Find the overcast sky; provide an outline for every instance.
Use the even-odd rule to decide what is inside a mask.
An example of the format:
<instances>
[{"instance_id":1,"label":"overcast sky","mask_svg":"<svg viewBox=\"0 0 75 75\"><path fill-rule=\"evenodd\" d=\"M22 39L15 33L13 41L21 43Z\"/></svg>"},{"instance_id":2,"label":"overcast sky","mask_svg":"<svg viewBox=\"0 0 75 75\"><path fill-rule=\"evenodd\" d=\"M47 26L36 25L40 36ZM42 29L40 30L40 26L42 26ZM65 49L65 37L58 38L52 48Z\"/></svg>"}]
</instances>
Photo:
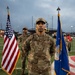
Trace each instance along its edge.
<instances>
[{"instance_id":1,"label":"overcast sky","mask_svg":"<svg viewBox=\"0 0 75 75\"><path fill-rule=\"evenodd\" d=\"M46 19L46 20L48 23L49 24L48 27L51 28L57 29L57 13L58 13L56 9L59 7L57 6L59 6L61 10L60 13L60 17L62 24L62 30L66 32L75 31L75 24L74 26L75 22L75 0L0 0L0 30L1 28L5 29L6 25L7 17L7 6L9 6L10 13L10 17L12 28L16 31L17 31L21 32L23 27L27 27L29 29L33 27L35 27L35 22L37 18L41 17L45 19ZM52 19L53 16L53 20ZM33 21L32 19L33 17ZM53 25L52 23L53 22Z\"/></svg>"}]
</instances>

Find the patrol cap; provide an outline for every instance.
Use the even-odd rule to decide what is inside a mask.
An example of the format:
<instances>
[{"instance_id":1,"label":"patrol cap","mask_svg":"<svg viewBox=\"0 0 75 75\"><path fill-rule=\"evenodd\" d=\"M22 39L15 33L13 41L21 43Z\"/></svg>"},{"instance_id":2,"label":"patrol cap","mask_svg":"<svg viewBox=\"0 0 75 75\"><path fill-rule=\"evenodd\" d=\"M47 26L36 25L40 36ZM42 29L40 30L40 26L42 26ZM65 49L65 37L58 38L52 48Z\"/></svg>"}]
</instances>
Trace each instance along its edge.
<instances>
[{"instance_id":1,"label":"patrol cap","mask_svg":"<svg viewBox=\"0 0 75 75\"><path fill-rule=\"evenodd\" d=\"M28 30L25 26L23 29L24 30Z\"/></svg>"},{"instance_id":2,"label":"patrol cap","mask_svg":"<svg viewBox=\"0 0 75 75\"><path fill-rule=\"evenodd\" d=\"M66 33L64 33L63 36L66 36Z\"/></svg>"},{"instance_id":3,"label":"patrol cap","mask_svg":"<svg viewBox=\"0 0 75 75\"><path fill-rule=\"evenodd\" d=\"M37 24L40 22L44 23L45 25L46 21L46 20L42 18L38 18L36 21L36 25Z\"/></svg>"}]
</instances>

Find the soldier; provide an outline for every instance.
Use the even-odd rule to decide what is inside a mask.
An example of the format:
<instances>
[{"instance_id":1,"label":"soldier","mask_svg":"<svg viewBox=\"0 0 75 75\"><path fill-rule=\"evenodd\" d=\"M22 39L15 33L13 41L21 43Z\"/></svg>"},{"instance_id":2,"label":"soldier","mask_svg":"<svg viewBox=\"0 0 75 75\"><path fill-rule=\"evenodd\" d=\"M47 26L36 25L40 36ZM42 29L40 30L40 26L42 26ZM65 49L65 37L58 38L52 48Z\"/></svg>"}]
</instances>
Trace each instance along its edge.
<instances>
[{"instance_id":1,"label":"soldier","mask_svg":"<svg viewBox=\"0 0 75 75\"><path fill-rule=\"evenodd\" d=\"M39 18L38 20L37 18L36 25L36 33L33 34L29 36L31 37L28 37L24 43L23 47L22 47L25 51L25 58L28 57L28 75L52 75L50 74L51 66L51 58L54 54L55 50L53 49L55 49L54 45L55 47L53 39L51 39L53 38L49 36L51 35L46 34L44 28L45 30L45 26L46 22L43 18Z\"/></svg>"},{"instance_id":2,"label":"soldier","mask_svg":"<svg viewBox=\"0 0 75 75\"><path fill-rule=\"evenodd\" d=\"M56 33L55 31L52 35L53 38L56 45Z\"/></svg>"},{"instance_id":3,"label":"soldier","mask_svg":"<svg viewBox=\"0 0 75 75\"><path fill-rule=\"evenodd\" d=\"M66 37L66 34L64 32L63 36L64 34L64 38L65 42L68 55L69 55L68 46L69 42L68 44L68 41Z\"/></svg>"},{"instance_id":4,"label":"soldier","mask_svg":"<svg viewBox=\"0 0 75 75\"><path fill-rule=\"evenodd\" d=\"M71 49L71 45L72 39L69 33L66 37L66 38L68 42L68 50L70 53Z\"/></svg>"},{"instance_id":5,"label":"soldier","mask_svg":"<svg viewBox=\"0 0 75 75\"><path fill-rule=\"evenodd\" d=\"M26 58L24 61L24 50L22 49L22 45L25 40L26 40L29 35L27 34L28 30L26 27L22 29L23 31L22 35L18 37L18 41L20 48L21 52L22 64L22 75L24 75L25 68L25 64Z\"/></svg>"}]
</instances>

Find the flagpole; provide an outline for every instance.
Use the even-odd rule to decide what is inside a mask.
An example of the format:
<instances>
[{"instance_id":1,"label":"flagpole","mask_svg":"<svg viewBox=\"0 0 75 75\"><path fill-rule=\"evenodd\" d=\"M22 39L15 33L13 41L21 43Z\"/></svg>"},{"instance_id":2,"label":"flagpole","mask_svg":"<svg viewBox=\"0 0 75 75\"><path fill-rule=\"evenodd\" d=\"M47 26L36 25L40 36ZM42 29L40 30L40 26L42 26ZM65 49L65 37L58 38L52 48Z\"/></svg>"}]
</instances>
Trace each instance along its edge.
<instances>
[{"instance_id":1,"label":"flagpole","mask_svg":"<svg viewBox=\"0 0 75 75\"><path fill-rule=\"evenodd\" d=\"M59 11L61 10L58 6L57 10L58 12L58 18L60 18L60 14ZM62 29L61 28L61 24L60 27L61 31ZM61 33L62 34L62 30ZM60 36L62 37L62 35Z\"/></svg>"},{"instance_id":2,"label":"flagpole","mask_svg":"<svg viewBox=\"0 0 75 75\"><path fill-rule=\"evenodd\" d=\"M58 13L59 16L59 11L62 10L58 7L57 9Z\"/></svg>"},{"instance_id":3,"label":"flagpole","mask_svg":"<svg viewBox=\"0 0 75 75\"><path fill-rule=\"evenodd\" d=\"M9 16L9 7L7 5L7 12Z\"/></svg>"}]
</instances>

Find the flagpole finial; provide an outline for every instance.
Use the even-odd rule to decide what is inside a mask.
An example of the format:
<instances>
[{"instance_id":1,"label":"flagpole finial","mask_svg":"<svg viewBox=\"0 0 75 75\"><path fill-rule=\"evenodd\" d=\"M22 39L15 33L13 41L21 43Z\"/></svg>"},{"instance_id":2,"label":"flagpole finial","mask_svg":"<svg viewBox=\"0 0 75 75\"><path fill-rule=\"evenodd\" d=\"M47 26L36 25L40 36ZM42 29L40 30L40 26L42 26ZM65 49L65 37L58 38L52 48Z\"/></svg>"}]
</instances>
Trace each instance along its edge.
<instances>
[{"instance_id":1,"label":"flagpole finial","mask_svg":"<svg viewBox=\"0 0 75 75\"><path fill-rule=\"evenodd\" d=\"M9 9L8 5L7 8L8 9Z\"/></svg>"},{"instance_id":2,"label":"flagpole finial","mask_svg":"<svg viewBox=\"0 0 75 75\"><path fill-rule=\"evenodd\" d=\"M58 7L57 10L58 11L62 10Z\"/></svg>"},{"instance_id":3,"label":"flagpole finial","mask_svg":"<svg viewBox=\"0 0 75 75\"><path fill-rule=\"evenodd\" d=\"M7 5L7 12L9 15L9 7Z\"/></svg>"},{"instance_id":4,"label":"flagpole finial","mask_svg":"<svg viewBox=\"0 0 75 75\"><path fill-rule=\"evenodd\" d=\"M58 6L57 10L58 12L58 16L60 16L59 11L61 10Z\"/></svg>"}]
</instances>

